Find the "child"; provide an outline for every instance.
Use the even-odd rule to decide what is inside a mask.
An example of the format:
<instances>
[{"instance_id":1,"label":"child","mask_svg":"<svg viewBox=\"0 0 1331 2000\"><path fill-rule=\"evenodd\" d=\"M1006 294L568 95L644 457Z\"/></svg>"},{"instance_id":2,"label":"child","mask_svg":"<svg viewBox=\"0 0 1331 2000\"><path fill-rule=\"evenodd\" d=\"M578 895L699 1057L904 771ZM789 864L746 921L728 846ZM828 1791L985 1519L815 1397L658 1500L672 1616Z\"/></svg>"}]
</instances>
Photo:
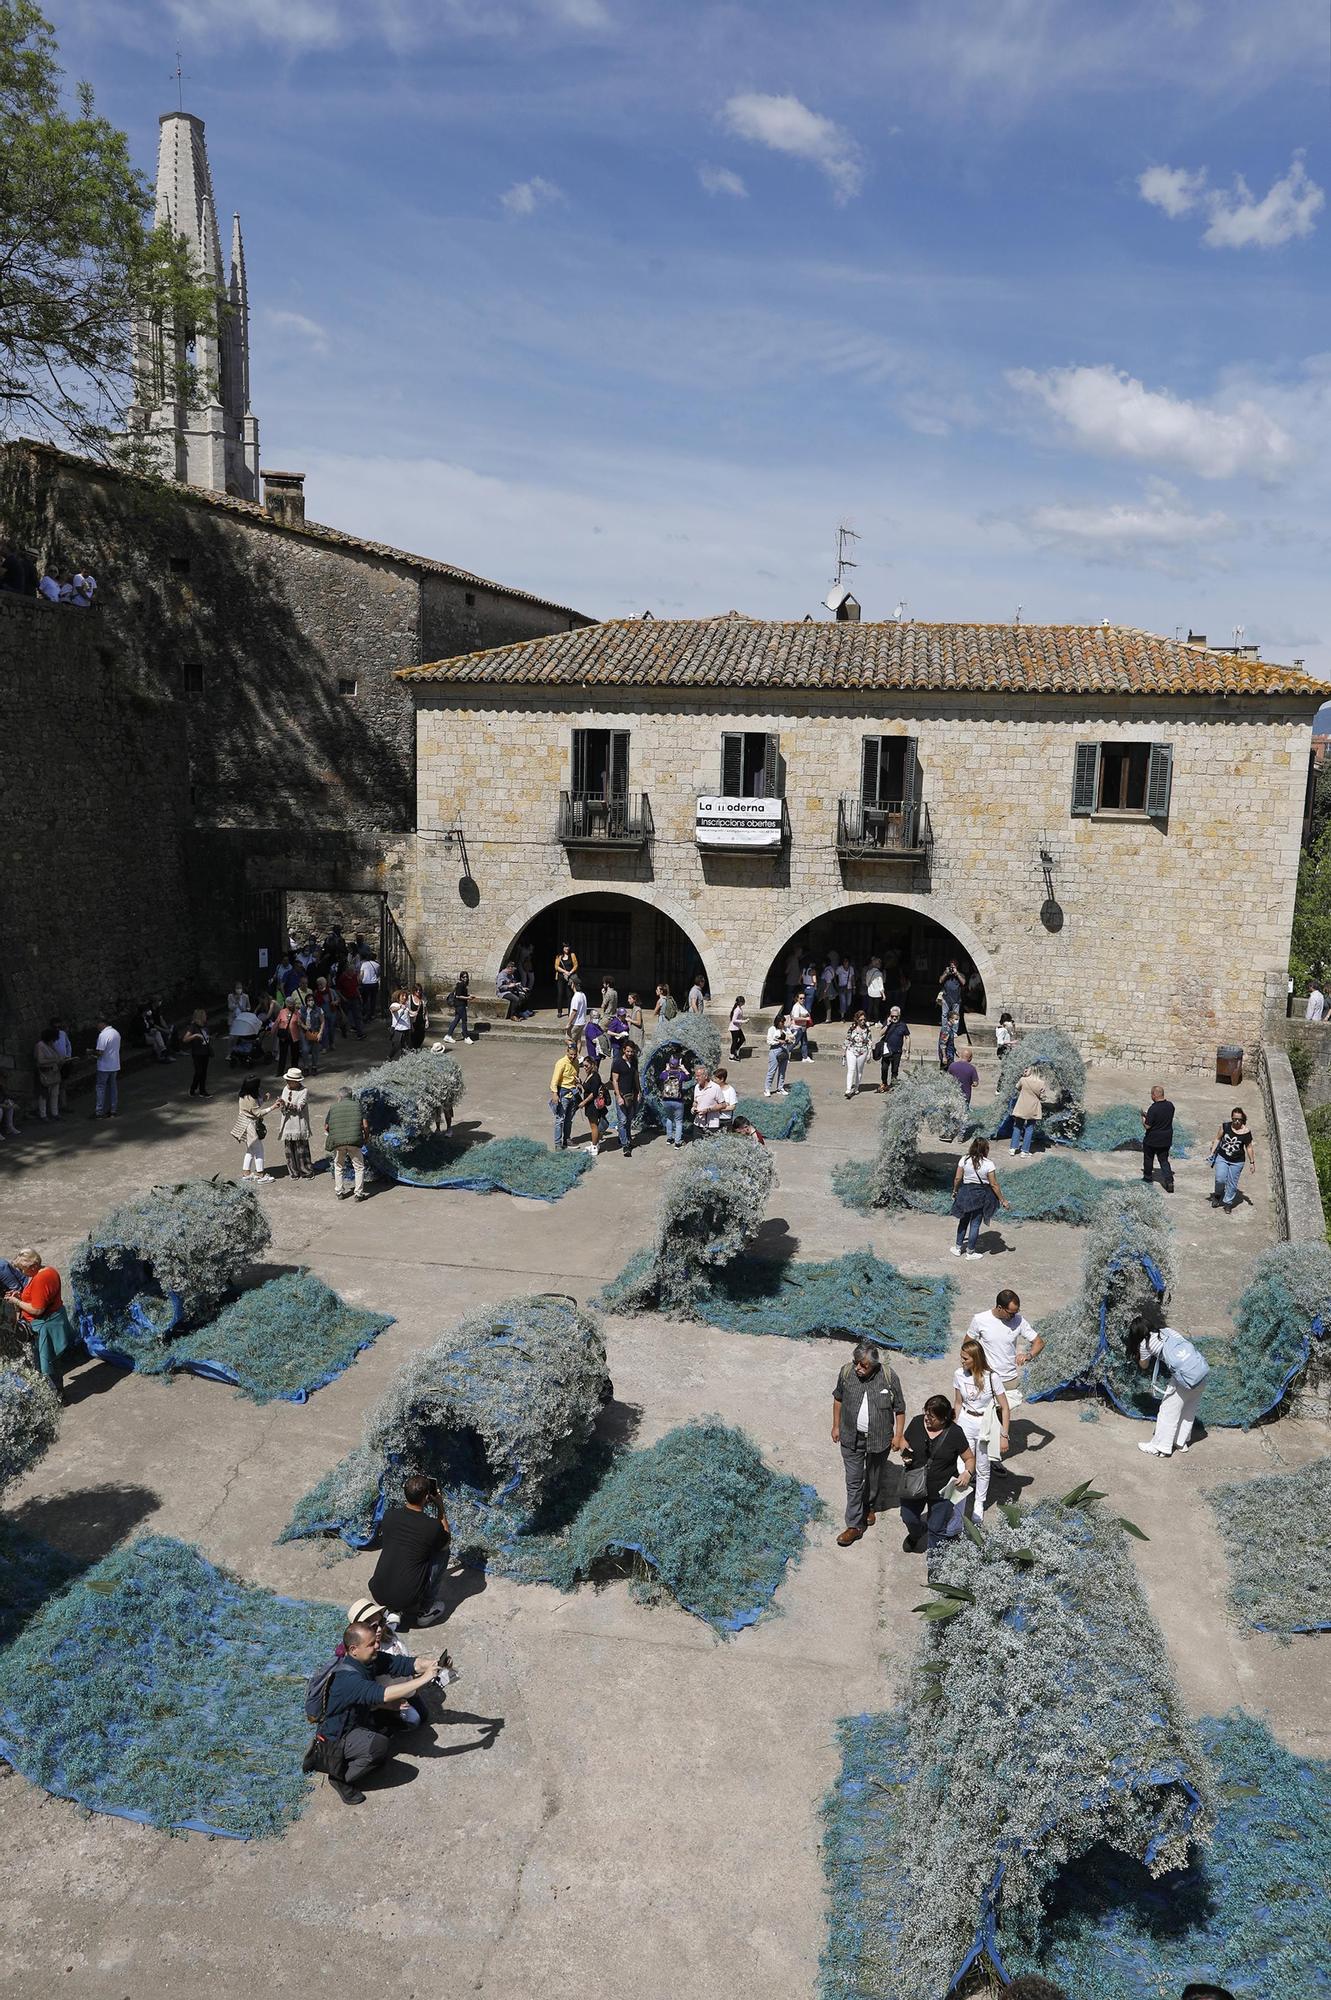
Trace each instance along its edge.
<instances>
[{"instance_id":1,"label":"child","mask_svg":"<svg viewBox=\"0 0 1331 2000\"><path fill-rule=\"evenodd\" d=\"M746 1020L745 1010L745 996L740 995L735 998L729 1017L730 1039L730 1057L732 1061L739 1058L745 1042L744 1028Z\"/></svg>"},{"instance_id":2,"label":"child","mask_svg":"<svg viewBox=\"0 0 1331 2000\"><path fill-rule=\"evenodd\" d=\"M1005 1011L1000 1014L995 1036L997 1053L1000 1065L1005 1055L1012 1046L1015 1036L1015 1024L1010 1012Z\"/></svg>"}]
</instances>

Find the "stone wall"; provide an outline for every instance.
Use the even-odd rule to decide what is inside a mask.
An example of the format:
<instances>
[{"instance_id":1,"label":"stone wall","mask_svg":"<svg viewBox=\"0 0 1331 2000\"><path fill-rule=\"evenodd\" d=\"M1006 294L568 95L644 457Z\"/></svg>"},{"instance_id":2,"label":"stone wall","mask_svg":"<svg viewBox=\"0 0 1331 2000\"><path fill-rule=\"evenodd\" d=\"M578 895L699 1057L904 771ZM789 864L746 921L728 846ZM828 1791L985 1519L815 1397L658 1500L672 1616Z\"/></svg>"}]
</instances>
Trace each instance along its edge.
<instances>
[{"instance_id":1,"label":"stone wall","mask_svg":"<svg viewBox=\"0 0 1331 2000\"><path fill-rule=\"evenodd\" d=\"M199 976L218 990L255 972L255 955L268 933L254 915L257 892L301 888L333 895L386 893L399 919L404 914L404 856L414 830L414 718L412 700L395 672L431 656L560 630L585 621L502 590L432 573L406 556L377 552L272 520L263 511L166 483L134 478L39 447L0 447L0 527L61 569L89 566L100 580L95 623L107 683L144 701L141 747L155 809L145 838L185 854L193 920L164 949L180 976ZM43 907L59 898L61 881L82 867L56 816L48 822L44 869L38 868L31 889ZM121 846L121 819L111 811L100 843L105 867L134 879L139 857ZM165 916L148 898L142 920L158 930ZM155 768L170 779L170 826Z\"/></svg>"},{"instance_id":2,"label":"stone wall","mask_svg":"<svg viewBox=\"0 0 1331 2000\"><path fill-rule=\"evenodd\" d=\"M17 1062L25 1094L32 1046L51 1016L65 1018L78 1048L85 1046L98 1010L126 1017L149 995L191 996L198 958L189 895L185 832L188 820L188 763L171 702L124 678L109 646L102 615L0 594L0 741L5 745L0 794L0 1068Z\"/></svg>"},{"instance_id":3,"label":"stone wall","mask_svg":"<svg viewBox=\"0 0 1331 2000\"><path fill-rule=\"evenodd\" d=\"M421 682L417 697L418 840L408 931L428 976L467 963L478 986L492 977L512 941L551 901L594 890L640 899L679 925L707 968L713 996L758 995L771 962L825 912L877 901L936 920L979 967L991 1011L1005 1006L1026 1022L1057 1021L1093 1056L1147 1066L1164 1057L1205 1070L1219 1042L1259 1043L1268 986L1284 979L1298 859L1309 715L1299 702L952 698L905 700L888 712L851 697L782 695L776 702L649 691L602 707L542 691L454 689ZM841 861L836 853L837 796L858 792L861 740L866 733L915 736L935 844L930 863ZM694 842L694 799L719 790L721 733L733 729L779 732L792 839L780 857L701 855ZM567 852L556 837L559 788L569 786L570 733L577 726L630 730L629 790L649 794L656 833L648 853L622 856ZM1079 740L1168 742L1175 748L1172 805L1166 826L1135 816L1070 816L1074 747ZM464 883L443 832L463 827L473 879ZM1057 914L1048 910L1042 852L1048 855Z\"/></svg>"}]
</instances>

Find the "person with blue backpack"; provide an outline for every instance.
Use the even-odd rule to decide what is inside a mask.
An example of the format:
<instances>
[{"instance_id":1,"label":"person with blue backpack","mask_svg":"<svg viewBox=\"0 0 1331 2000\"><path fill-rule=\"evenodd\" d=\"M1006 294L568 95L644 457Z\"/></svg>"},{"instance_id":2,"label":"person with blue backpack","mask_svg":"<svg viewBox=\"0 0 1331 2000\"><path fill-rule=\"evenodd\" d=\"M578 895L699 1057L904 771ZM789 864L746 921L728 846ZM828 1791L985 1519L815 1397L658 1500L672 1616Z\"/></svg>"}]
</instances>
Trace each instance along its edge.
<instances>
[{"instance_id":1,"label":"person with blue backpack","mask_svg":"<svg viewBox=\"0 0 1331 2000\"><path fill-rule=\"evenodd\" d=\"M1164 1457L1189 1448L1194 1421L1210 1369L1199 1349L1181 1333L1167 1326L1153 1325L1152 1318L1140 1313L1131 1321L1127 1341L1128 1361L1144 1372L1151 1368L1151 1391L1161 1398L1153 1438L1139 1442L1140 1451Z\"/></svg>"}]
</instances>

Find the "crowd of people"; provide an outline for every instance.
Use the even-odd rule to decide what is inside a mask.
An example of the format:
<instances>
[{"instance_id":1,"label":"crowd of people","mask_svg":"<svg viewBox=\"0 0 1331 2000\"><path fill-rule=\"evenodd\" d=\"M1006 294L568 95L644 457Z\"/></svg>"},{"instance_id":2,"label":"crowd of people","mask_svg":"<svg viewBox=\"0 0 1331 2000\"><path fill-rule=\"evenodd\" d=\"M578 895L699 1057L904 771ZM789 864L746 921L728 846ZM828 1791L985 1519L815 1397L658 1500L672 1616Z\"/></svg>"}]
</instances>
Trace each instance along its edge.
<instances>
[{"instance_id":1,"label":"crowd of people","mask_svg":"<svg viewBox=\"0 0 1331 2000\"><path fill-rule=\"evenodd\" d=\"M98 586L96 577L86 565L72 570L58 568L52 563L41 566L35 553L12 543L0 549L0 591L32 599L81 608L90 608L95 598Z\"/></svg>"}]
</instances>

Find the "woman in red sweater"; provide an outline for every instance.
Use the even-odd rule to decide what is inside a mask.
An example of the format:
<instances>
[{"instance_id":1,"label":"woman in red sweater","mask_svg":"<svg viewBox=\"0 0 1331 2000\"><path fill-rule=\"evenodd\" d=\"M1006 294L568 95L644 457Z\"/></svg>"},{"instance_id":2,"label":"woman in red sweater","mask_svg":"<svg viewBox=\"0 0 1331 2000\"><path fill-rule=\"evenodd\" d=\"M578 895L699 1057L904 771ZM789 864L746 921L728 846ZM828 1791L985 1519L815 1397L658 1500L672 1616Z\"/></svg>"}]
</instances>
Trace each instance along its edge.
<instances>
[{"instance_id":1,"label":"woman in red sweater","mask_svg":"<svg viewBox=\"0 0 1331 2000\"><path fill-rule=\"evenodd\" d=\"M23 1289L6 1293L5 1298L14 1308L34 1344L34 1357L41 1372L50 1383L60 1401L64 1402L63 1377L66 1359L78 1343L63 1303L60 1276L53 1267L44 1266L38 1253L32 1247L17 1251L12 1262L25 1278Z\"/></svg>"}]
</instances>

